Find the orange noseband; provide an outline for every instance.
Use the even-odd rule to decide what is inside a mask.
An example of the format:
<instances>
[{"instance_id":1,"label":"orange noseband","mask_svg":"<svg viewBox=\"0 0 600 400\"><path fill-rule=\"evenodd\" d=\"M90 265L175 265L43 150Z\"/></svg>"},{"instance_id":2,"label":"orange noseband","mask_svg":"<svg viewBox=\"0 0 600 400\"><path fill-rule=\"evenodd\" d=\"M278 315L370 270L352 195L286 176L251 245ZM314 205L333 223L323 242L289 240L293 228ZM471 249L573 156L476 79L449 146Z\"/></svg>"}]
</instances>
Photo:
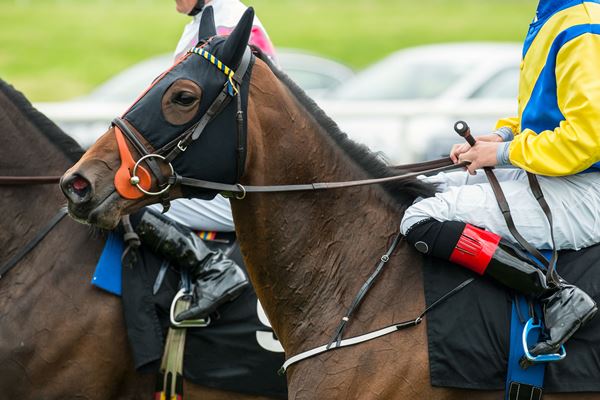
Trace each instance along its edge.
<instances>
[{"instance_id":1,"label":"orange noseband","mask_svg":"<svg viewBox=\"0 0 600 400\"><path fill-rule=\"evenodd\" d=\"M132 173L136 163L133 158L122 132L118 126L114 126L115 134L119 150L121 160L121 164L114 178L114 184L117 191L123 198L131 200L139 199L144 196L144 193L137 188L136 185L132 180ZM138 166L136 174L139 179L139 185L144 189L148 191L151 189L152 183L151 176L148 171L141 166Z\"/></svg>"}]
</instances>

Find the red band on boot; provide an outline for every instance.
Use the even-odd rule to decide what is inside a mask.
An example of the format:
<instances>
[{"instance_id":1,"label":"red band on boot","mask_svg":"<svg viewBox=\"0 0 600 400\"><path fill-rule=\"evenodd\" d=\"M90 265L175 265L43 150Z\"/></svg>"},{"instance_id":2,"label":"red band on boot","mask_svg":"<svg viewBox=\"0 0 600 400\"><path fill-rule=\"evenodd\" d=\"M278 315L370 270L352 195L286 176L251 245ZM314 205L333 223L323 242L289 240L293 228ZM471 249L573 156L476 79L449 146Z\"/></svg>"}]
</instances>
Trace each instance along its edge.
<instances>
[{"instance_id":1,"label":"red band on boot","mask_svg":"<svg viewBox=\"0 0 600 400\"><path fill-rule=\"evenodd\" d=\"M453 252L450 257L450 261L467 268L481 275L483 275L493 255L497 248L501 238L497 235L491 232L477 228L467 223Z\"/></svg>"}]
</instances>

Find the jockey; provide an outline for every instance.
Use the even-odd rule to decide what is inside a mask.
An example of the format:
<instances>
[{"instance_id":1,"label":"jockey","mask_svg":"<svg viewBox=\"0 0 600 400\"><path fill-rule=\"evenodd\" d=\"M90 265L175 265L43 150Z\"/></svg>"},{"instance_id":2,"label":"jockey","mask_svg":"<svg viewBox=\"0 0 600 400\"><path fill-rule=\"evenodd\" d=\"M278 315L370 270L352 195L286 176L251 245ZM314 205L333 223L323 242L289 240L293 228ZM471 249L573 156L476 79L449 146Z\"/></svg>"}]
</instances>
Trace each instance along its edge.
<instances>
[{"instance_id":1,"label":"jockey","mask_svg":"<svg viewBox=\"0 0 600 400\"><path fill-rule=\"evenodd\" d=\"M195 274L195 295L191 309L176 319L190 319L206 317L222 304L235 298L249 285L247 277L239 266L219 253L210 252L192 230L230 233L235 231L229 200L219 195L213 200L186 199L173 201L170 211L165 216L154 210L160 210L160 206L152 206L142 214L132 220L136 226L142 240L155 251L181 266L196 265ZM203 8L208 5L213 7L215 22L218 34L225 35L232 31L247 7L237 0L176 0L176 8L178 12L193 16L193 20L186 26L175 52L175 59L197 44L200 20ZM258 47L270 57L275 60L274 48L260 21L255 17L250 43Z\"/></svg>"},{"instance_id":2,"label":"jockey","mask_svg":"<svg viewBox=\"0 0 600 400\"><path fill-rule=\"evenodd\" d=\"M230 33L237 24L247 7L238 0L176 0L176 4L177 11L193 16L193 20L187 24L175 51L175 59L182 55L191 48L196 45L202 10L206 6L212 6L214 14L215 23L218 35L226 35ZM258 48L276 63L276 55L274 47L264 27L258 18L255 16L249 44Z\"/></svg>"},{"instance_id":3,"label":"jockey","mask_svg":"<svg viewBox=\"0 0 600 400\"><path fill-rule=\"evenodd\" d=\"M595 303L583 290L563 281L551 286L544 273L514 247L516 241L509 231L497 204L492 189L479 168L499 166L512 168L495 169L496 174L512 207L515 224L526 240L539 249L551 249L550 225L529 187L526 171L540 175L539 182L553 213L556 249L578 249L600 243L600 0L541 0L525 41L520 76L518 117L500 120L494 133L477 137L477 143L471 148L468 144L456 145L451 149L451 158L455 163L469 161L468 172L444 173L424 180L437 185L440 192L435 197L417 201L405 212L400 229L409 242L422 253L449 260L482 275L486 275L523 294L539 299L543 305L545 325L550 338L537 344L531 351L533 355L556 353L561 345L582 325L593 317L598 309Z\"/></svg>"}]
</instances>

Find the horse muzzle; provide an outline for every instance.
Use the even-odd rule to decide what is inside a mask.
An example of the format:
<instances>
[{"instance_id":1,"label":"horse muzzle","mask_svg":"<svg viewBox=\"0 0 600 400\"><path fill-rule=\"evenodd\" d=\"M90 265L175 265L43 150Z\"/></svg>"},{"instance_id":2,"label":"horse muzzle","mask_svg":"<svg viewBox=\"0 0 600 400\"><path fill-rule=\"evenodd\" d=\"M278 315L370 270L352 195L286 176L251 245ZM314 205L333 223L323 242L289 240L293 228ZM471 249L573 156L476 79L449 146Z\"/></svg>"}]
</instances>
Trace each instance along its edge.
<instances>
[{"instance_id":1,"label":"horse muzzle","mask_svg":"<svg viewBox=\"0 0 600 400\"><path fill-rule=\"evenodd\" d=\"M69 171L61 178L60 187L62 191L68 200L68 204L69 214L75 219L83 223L97 225L103 228L109 229L114 227L118 222L120 216L114 206L119 196L114 189L106 194L97 193L92 182L82 171L78 170L73 172Z\"/></svg>"}]
</instances>

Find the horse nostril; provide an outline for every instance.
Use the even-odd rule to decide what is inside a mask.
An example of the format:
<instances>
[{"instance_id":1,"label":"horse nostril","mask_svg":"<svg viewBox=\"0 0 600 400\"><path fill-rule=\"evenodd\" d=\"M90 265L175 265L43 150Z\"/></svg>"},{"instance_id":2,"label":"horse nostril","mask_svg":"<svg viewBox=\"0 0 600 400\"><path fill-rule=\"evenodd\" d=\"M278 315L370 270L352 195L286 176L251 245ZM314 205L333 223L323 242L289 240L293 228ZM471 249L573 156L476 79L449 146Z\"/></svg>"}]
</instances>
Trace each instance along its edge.
<instances>
[{"instance_id":1,"label":"horse nostril","mask_svg":"<svg viewBox=\"0 0 600 400\"><path fill-rule=\"evenodd\" d=\"M92 191L92 187L89 181L82 176L78 174L74 174L61 182L61 187L66 196L74 203L83 203L91 198Z\"/></svg>"},{"instance_id":2,"label":"horse nostril","mask_svg":"<svg viewBox=\"0 0 600 400\"><path fill-rule=\"evenodd\" d=\"M70 183L71 188L79 195L83 197L89 189L89 183L83 178L79 176L76 176Z\"/></svg>"}]
</instances>

